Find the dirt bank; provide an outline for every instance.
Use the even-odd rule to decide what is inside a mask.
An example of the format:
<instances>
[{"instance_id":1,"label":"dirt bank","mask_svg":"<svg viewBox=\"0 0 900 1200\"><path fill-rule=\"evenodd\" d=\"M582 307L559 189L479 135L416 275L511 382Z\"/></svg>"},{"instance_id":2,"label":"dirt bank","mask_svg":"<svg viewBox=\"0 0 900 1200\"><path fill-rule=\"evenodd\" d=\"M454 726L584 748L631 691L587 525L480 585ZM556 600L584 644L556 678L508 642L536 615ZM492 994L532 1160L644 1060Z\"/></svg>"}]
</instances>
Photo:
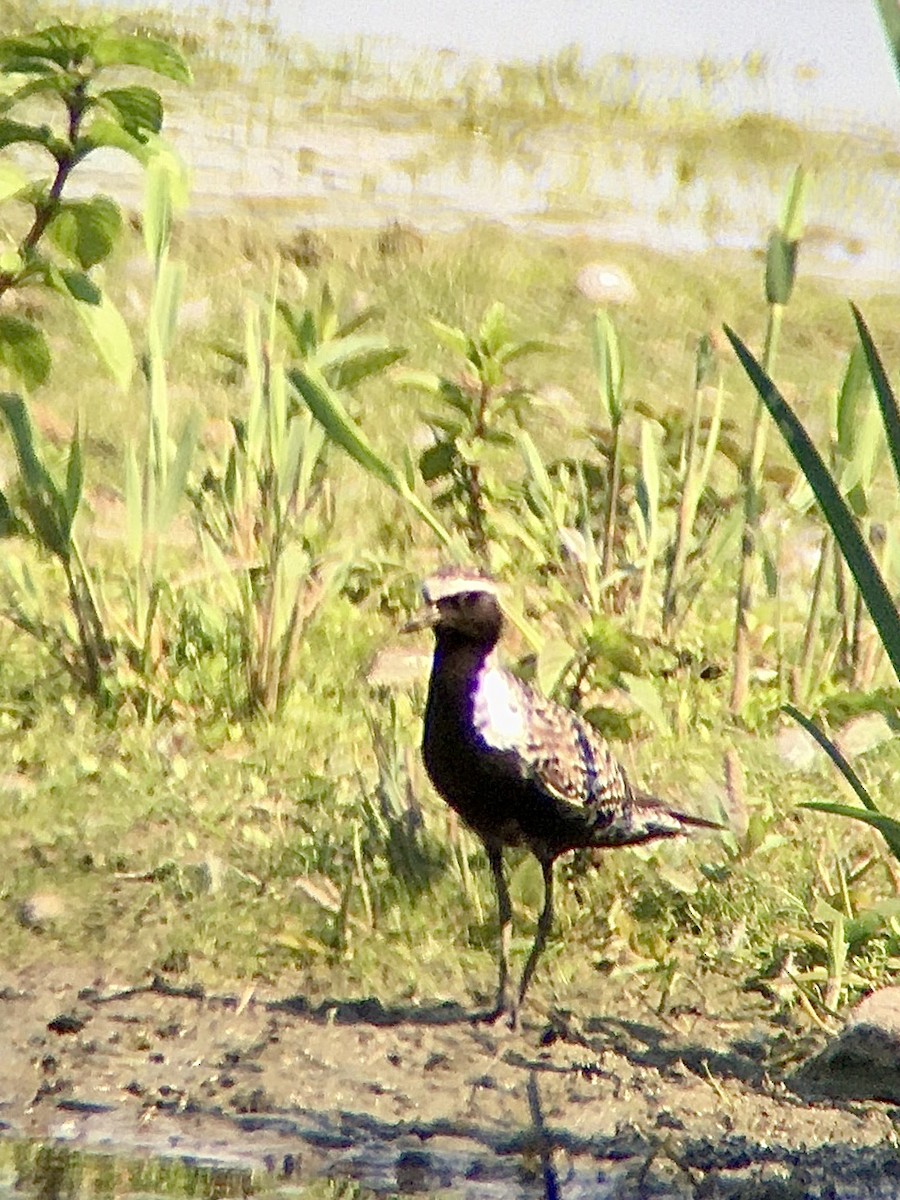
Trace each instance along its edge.
<instances>
[{"instance_id":1,"label":"dirt bank","mask_svg":"<svg viewBox=\"0 0 900 1200\"><path fill-rule=\"evenodd\" d=\"M791 1090L790 1073L815 1040L771 1018L761 997L748 995L661 1017L635 997L610 986L572 1000L581 1022L534 1007L519 1032L471 1023L469 1012L452 1003L394 1008L372 999L317 999L258 991L216 996L155 981L137 988L35 975L1 978L0 1118L6 1136L61 1139L85 1149L177 1155L255 1168L296 1180L330 1174L354 1178L377 1190L483 1197L557 1194L566 1198L626 1195L873 1197L900 1195L900 1155L895 1148L894 1111L882 1104L810 1101Z\"/></svg>"}]
</instances>

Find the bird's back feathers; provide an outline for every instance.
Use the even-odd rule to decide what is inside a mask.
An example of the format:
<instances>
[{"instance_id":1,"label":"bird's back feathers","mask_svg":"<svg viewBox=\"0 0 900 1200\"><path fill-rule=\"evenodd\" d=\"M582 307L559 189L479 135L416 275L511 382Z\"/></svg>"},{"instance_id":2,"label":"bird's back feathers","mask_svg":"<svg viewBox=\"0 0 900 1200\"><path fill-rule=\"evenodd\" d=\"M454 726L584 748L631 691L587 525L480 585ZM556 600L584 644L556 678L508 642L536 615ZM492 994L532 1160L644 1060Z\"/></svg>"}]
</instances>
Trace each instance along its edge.
<instances>
[{"instance_id":1,"label":"bird's back feathers","mask_svg":"<svg viewBox=\"0 0 900 1200\"><path fill-rule=\"evenodd\" d=\"M488 660L477 676L472 699L472 720L475 733L488 757L496 757L497 769L504 769L533 784L549 801L583 809L584 844L613 847L672 837L687 832L689 827L720 828L715 822L682 813L646 793L636 791L602 736L578 715L538 693L509 672Z\"/></svg>"}]
</instances>

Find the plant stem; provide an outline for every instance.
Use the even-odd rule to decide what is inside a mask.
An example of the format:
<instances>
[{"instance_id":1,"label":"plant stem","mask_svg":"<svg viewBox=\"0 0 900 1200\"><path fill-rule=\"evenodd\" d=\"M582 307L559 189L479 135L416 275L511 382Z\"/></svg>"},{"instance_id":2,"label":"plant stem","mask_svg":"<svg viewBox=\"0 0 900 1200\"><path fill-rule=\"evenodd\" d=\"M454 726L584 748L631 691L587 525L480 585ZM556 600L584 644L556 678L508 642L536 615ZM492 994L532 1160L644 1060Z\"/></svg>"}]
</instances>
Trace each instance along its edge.
<instances>
[{"instance_id":1,"label":"plant stem","mask_svg":"<svg viewBox=\"0 0 900 1200\"><path fill-rule=\"evenodd\" d=\"M750 634L748 617L753 607L758 579L757 541L764 500L763 491L763 467L769 423L768 413L762 400L757 397L752 428L750 455L744 466L744 521L742 533L733 650L733 668L730 707L732 714L739 715L745 706L749 686L750 664ZM762 362L763 369L770 375L776 352L783 318L784 306L773 302L770 306Z\"/></svg>"},{"instance_id":2,"label":"plant stem","mask_svg":"<svg viewBox=\"0 0 900 1200\"><path fill-rule=\"evenodd\" d=\"M602 575L607 577L612 569L613 556L616 532L618 503L621 484L621 420L613 424L613 441L612 452L608 466L608 483L607 506L602 564Z\"/></svg>"}]
</instances>

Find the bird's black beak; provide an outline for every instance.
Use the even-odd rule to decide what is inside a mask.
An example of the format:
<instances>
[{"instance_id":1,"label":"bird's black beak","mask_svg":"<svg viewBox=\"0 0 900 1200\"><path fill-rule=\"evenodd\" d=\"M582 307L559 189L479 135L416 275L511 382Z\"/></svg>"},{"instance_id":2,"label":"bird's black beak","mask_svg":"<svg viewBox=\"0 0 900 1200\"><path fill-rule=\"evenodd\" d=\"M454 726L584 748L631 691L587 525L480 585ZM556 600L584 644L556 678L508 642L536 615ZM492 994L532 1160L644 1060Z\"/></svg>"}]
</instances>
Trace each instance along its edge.
<instances>
[{"instance_id":1,"label":"bird's black beak","mask_svg":"<svg viewBox=\"0 0 900 1200\"><path fill-rule=\"evenodd\" d=\"M440 618L439 607L435 604L427 603L401 627L400 633L410 633L433 627Z\"/></svg>"}]
</instances>

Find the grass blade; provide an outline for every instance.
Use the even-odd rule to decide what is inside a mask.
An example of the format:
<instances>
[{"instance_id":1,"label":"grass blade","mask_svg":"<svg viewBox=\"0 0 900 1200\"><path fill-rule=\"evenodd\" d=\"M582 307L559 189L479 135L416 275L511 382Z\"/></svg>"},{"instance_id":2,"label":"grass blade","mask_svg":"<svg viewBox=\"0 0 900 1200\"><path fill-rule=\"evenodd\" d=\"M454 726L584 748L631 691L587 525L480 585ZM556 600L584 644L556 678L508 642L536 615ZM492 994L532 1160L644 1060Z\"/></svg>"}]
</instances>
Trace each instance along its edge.
<instances>
[{"instance_id":1,"label":"grass blade","mask_svg":"<svg viewBox=\"0 0 900 1200\"><path fill-rule=\"evenodd\" d=\"M794 412L770 378L738 336L726 325L725 332L743 366L805 475L840 546L843 555L855 579L896 674L900 680L900 617L875 561L860 533L851 512L820 455Z\"/></svg>"},{"instance_id":2,"label":"grass blade","mask_svg":"<svg viewBox=\"0 0 900 1200\"><path fill-rule=\"evenodd\" d=\"M878 830L885 839L894 857L900 860L900 821L884 814L837 803L812 801L803 803L799 807L815 811L856 819Z\"/></svg>"},{"instance_id":3,"label":"grass blade","mask_svg":"<svg viewBox=\"0 0 900 1200\"><path fill-rule=\"evenodd\" d=\"M878 351L872 339L867 326L859 309L851 302L851 307L861 343L865 354L872 381L881 410L886 435L898 483L900 486L900 411Z\"/></svg>"},{"instance_id":4,"label":"grass blade","mask_svg":"<svg viewBox=\"0 0 900 1200\"><path fill-rule=\"evenodd\" d=\"M848 761L836 745L807 717L791 704L784 704L781 709L798 722L826 753L862 802L866 809L872 812L879 811L871 796Z\"/></svg>"}]
</instances>

